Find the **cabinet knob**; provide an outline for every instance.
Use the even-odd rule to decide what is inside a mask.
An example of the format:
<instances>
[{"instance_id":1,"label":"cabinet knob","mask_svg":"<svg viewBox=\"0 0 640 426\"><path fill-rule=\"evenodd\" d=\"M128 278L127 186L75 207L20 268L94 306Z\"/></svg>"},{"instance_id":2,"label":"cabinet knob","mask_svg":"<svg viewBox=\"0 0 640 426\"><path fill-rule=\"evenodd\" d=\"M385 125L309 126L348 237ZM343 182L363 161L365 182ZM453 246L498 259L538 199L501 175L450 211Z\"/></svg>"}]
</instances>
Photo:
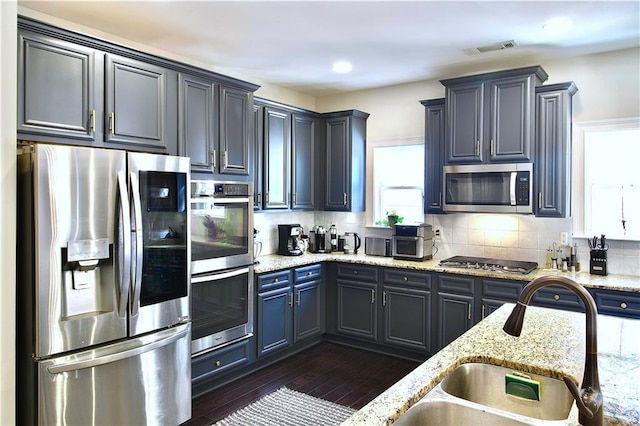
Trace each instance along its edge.
<instances>
[{"instance_id":1,"label":"cabinet knob","mask_svg":"<svg viewBox=\"0 0 640 426\"><path fill-rule=\"evenodd\" d=\"M354 275L358 275L358 271L354 271Z\"/></svg>"},{"instance_id":2,"label":"cabinet knob","mask_svg":"<svg viewBox=\"0 0 640 426\"><path fill-rule=\"evenodd\" d=\"M558 301L559 299L560 301L560 297L557 293L555 296L554 294L554 300Z\"/></svg>"},{"instance_id":3,"label":"cabinet knob","mask_svg":"<svg viewBox=\"0 0 640 426\"><path fill-rule=\"evenodd\" d=\"M279 278L275 278L274 280L274 284L275 283L279 282Z\"/></svg>"},{"instance_id":4,"label":"cabinet knob","mask_svg":"<svg viewBox=\"0 0 640 426\"><path fill-rule=\"evenodd\" d=\"M308 274L308 276L310 276L314 273L310 271L306 274Z\"/></svg>"},{"instance_id":5,"label":"cabinet knob","mask_svg":"<svg viewBox=\"0 0 640 426\"><path fill-rule=\"evenodd\" d=\"M221 365L221 361L217 360L215 363L216 367L220 367Z\"/></svg>"},{"instance_id":6,"label":"cabinet knob","mask_svg":"<svg viewBox=\"0 0 640 426\"><path fill-rule=\"evenodd\" d=\"M404 276L403 279L403 281L407 282L408 281L408 277L406 276Z\"/></svg>"},{"instance_id":7,"label":"cabinet knob","mask_svg":"<svg viewBox=\"0 0 640 426\"><path fill-rule=\"evenodd\" d=\"M624 302L623 301L620 305L620 306L622 309L626 309L627 308L627 304Z\"/></svg>"}]
</instances>

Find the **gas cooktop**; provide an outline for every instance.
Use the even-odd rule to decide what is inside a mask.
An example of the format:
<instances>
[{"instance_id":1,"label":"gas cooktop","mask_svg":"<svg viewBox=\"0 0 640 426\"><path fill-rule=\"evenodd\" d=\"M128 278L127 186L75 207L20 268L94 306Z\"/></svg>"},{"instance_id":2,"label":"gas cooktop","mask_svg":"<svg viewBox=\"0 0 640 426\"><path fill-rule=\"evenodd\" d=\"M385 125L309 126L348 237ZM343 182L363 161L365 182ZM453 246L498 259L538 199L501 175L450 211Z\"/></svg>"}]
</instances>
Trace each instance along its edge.
<instances>
[{"instance_id":1,"label":"gas cooktop","mask_svg":"<svg viewBox=\"0 0 640 426\"><path fill-rule=\"evenodd\" d=\"M512 273L525 275L535 270L539 265L535 262L519 261L488 258L460 256L454 256L449 258L441 260L438 266L442 267L464 269L483 270L497 272Z\"/></svg>"}]
</instances>

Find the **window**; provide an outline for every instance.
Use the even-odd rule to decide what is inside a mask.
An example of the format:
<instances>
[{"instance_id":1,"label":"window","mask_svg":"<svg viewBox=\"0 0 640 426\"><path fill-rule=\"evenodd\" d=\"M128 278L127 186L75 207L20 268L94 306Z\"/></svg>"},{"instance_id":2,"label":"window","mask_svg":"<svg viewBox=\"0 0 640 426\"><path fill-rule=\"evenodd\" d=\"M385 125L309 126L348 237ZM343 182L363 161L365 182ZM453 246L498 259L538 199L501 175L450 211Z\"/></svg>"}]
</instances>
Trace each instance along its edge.
<instances>
[{"instance_id":1,"label":"window","mask_svg":"<svg viewBox=\"0 0 640 426\"><path fill-rule=\"evenodd\" d=\"M640 119L635 118L600 122L574 123L574 151L573 155L574 173L574 198L573 202L574 220L574 233L578 236L590 236L604 234L610 239L631 240L640 240L640 174L638 160L640 156Z\"/></svg>"},{"instance_id":2,"label":"window","mask_svg":"<svg viewBox=\"0 0 640 426\"><path fill-rule=\"evenodd\" d=\"M419 223L424 221L423 196L424 172L424 145L421 139L420 140L375 142L371 143L370 152L372 184L367 198L372 200L371 204L367 209L370 224L382 226L387 226L387 213L394 211L402 218L402 223Z\"/></svg>"}]
</instances>

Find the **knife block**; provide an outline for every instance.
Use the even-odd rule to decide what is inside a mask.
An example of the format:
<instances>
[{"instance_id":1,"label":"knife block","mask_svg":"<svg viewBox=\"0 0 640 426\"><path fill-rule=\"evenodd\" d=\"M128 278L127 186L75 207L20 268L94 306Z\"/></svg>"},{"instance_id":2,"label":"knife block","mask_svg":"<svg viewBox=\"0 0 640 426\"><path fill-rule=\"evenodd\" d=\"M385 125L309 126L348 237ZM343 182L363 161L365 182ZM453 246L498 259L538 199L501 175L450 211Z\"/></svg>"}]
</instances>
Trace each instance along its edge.
<instances>
[{"instance_id":1,"label":"knife block","mask_svg":"<svg viewBox=\"0 0 640 426\"><path fill-rule=\"evenodd\" d=\"M590 274L596 275L600 275L607 276L607 251L605 250L594 249L590 251Z\"/></svg>"}]
</instances>

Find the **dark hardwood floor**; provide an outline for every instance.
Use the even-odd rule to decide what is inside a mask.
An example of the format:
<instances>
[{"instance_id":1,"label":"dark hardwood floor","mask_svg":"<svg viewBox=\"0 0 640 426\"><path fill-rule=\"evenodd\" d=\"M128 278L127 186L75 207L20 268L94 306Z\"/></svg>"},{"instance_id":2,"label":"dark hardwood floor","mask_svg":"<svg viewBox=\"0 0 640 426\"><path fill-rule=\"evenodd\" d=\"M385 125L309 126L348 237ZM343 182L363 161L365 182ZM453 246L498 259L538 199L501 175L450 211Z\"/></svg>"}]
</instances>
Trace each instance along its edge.
<instances>
[{"instance_id":1,"label":"dark hardwood floor","mask_svg":"<svg viewBox=\"0 0 640 426\"><path fill-rule=\"evenodd\" d=\"M248 376L194 399L192 407L192 419L183 426L210 425L267 394L283 386L310 395L356 409L361 408L417 366L419 363L387 356L331 343L322 343Z\"/></svg>"}]
</instances>

